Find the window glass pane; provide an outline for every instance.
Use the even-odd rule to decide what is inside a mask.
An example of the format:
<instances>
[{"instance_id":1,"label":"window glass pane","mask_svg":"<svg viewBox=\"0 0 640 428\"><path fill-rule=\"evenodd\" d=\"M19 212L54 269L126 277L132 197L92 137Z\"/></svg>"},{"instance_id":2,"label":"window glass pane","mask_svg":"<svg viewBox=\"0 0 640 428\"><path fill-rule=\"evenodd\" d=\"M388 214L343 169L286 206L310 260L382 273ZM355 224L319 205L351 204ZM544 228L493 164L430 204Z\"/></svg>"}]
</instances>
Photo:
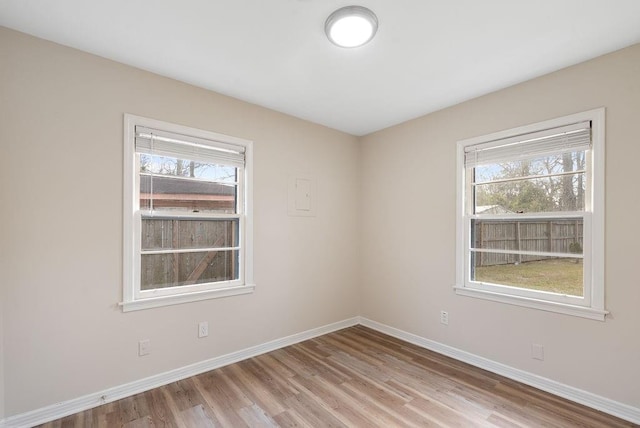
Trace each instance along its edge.
<instances>
[{"instance_id":1,"label":"window glass pane","mask_svg":"<svg viewBox=\"0 0 640 428\"><path fill-rule=\"evenodd\" d=\"M471 249L489 249L498 250L579 254L583 254L583 219L535 219L471 220L472 236ZM514 255L508 255L489 253L475 255L490 264L510 263L516 261L523 262L537 260L540 256L524 255L518 256L518 260L513 260Z\"/></svg>"},{"instance_id":2,"label":"window glass pane","mask_svg":"<svg viewBox=\"0 0 640 428\"><path fill-rule=\"evenodd\" d=\"M506 255L505 259L511 262L506 262L493 264L490 260L484 259L480 256L486 256L486 253L476 253L473 258L476 265L471 271L471 280L500 285L522 288L539 291L556 293L583 297L583 261L579 259L559 258L550 258L536 257L540 260L519 263L512 261L517 259L517 255Z\"/></svg>"},{"instance_id":3,"label":"window glass pane","mask_svg":"<svg viewBox=\"0 0 640 428\"><path fill-rule=\"evenodd\" d=\"M141 250L191 249L202 248L238 247L238 231L239 223L237 219L227 220L187 220L143 218L141 226Z\"/></svg>"},{"instance_id":4,"label":"window glass pane","mask_svg":"<svg viewBox=\"0 0 640 428\"><path fill-rule=\"evenodd\" d=\"M237 186L224 184L169 177L140 175L140 209L145 210L154 210L198 212L236 213L237 191Z\"/></svg>"},{"instance_id":5,"label":"window glass pane","mask_svg":"<svg viewBox=\"0 0 640 428\"><path fill-rule=\"evenodd\" d=\"M584 211L584 207L586 184L584 173L510 181L494 183L479 184L475 186L475 201L474 214L481 214L526 213L541 212Z\"/></svg>"},{"instance_id":6,"label":"window glass pane","mask_svg":"<svg viewBox=\"0 0 640 428\"><path fill-rule=\"evenodd\" d=\"M236 168L231 166L227 166L181 159L173 157L144 154L139 154L140 160L140 172L158 175L163 175L177 177L183 177L194 178L199 180L232 183L236 183Z\"/></svg>"},{"instance_id":7,"label":"window glass pane","mask_svg":"<svg viewBox=\"0 0 640 428\"><path fill-rule=\"evenodd\" d=\"M550 175L585 170L586 166L585 162L586 158L585 151L570 152L527 159L523 159L478 166L475 168L476 172L475 181L479 183L505 178L524 177L534 175Z\"/></svg>"},{"instance_id":8,"label":"window glass pane","mask_svg":"<svg viewBox=\"0 0 640 428\"><path fill-rule=\"evenodd\" d=\"M238 250L199 252L164 254L143 254L141 266L141 289L146 290L209 283L238 279Z\"/></svg>"},{"instance_id":9,"label":"window glass pane","mask_svg":"<svg viewBox=\"0 0 640 428\"><path fill-rule=\"evenodd\" d=\"M140 154L140 208L144 210L173 210L195 212L210 212L235 213L237 205L237 168L206 163L202 163L163 156L153 156L145 154Z\"/></svg>"},{"instance_id":10,"label":"window glass pane","mask_svg":"<svg viewBox=\"0 0 640 428\"><path fill-rule=\"evenodd\" d=\"M534 212L578 211L584 210L586 187L586 179L584 171L586 159L584 151L567 153L527 160L521 160L481 166L474 168L475 192L475 214L485 213ZM500 212L484 212L487 210L492 210Z\"/></svg>"},{"instance_id":11,"label":"window glass pane","mask_svg":"<svg viewBox=\"0 0 640 428\"><path fill-rule=\"evenodd\" d=\"M520 251L577 254L583 254L583 219L559 219L514 220L472 220L471 249L471 280L507 286L579 296L583 296L583 262L581 258L563 257L548 257L540 255L527 255L512 253L498 253L473 251L473 249L489 249L507 251Z\"/></svg>"}]
</instances>

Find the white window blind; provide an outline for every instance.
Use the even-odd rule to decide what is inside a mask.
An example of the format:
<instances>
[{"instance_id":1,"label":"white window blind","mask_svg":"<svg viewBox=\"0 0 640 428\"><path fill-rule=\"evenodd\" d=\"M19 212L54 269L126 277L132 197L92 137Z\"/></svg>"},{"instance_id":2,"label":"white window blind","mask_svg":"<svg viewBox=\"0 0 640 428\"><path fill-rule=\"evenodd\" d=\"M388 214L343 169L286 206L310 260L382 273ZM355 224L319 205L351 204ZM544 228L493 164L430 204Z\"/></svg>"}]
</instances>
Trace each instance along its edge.
<instances>
[{"instance_id":1,"label":"white window blind","mask_svg":"<svg viewBox=\"0 0 640 428\"><path fill-rule=\"evenodd\" d=\"M465 168L471 168L479 166L511 161L529 159L549 155L586 150L591 147L591 121L587 121L569 125L492 141L466 147L464 157Z\"/></svg>"},{"instance_id":2,"label":"white window blind","mask_svg":"<svg viewBox=\"0 0 640 428\"><path fill-rule=\"evenodd\" d=\"M196 161L202 161L222 165L227 165L237 167L245 167L245 148L242 146L163 131L136 125L135 130L135 148L136 152L145 154L167 156Z\"/></svg>"}]
</instances>

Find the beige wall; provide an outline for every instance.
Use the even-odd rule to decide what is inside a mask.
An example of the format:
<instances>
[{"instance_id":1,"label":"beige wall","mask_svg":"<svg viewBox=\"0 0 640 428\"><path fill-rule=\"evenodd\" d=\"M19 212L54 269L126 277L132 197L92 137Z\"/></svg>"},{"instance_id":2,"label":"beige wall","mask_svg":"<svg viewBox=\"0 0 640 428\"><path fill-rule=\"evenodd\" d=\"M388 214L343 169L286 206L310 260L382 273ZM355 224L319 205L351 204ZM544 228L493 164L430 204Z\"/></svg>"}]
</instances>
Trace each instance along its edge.
<instances>
[{"instance_id":1,"label":"beige wall","mask_svg":"<svg viewBox=\"0 0 640 428\"><path fill-rule=\"evenodd\" d=\"M3 270L4 312L5 417L11 416L296 333L358 315L358 237L359 145L355 137L104 59L0 28L0 123L2 202L2 248L7 269ZM115 307L122 297L122 234L123 116L125 112L254 140L255 276L257 287L254 294L126 313ZM316 176L319 205L316 218L287 216L287 175L296 172ZM137 357L137 341L151 339L151 356ZM196 339L198 321L209 321L210 335L205 339Z\"/></svg>"},{"instance_id":2,"label":"beige wall","mask_svg":"<svg viewBox=\"0 0 640 428\"><path fill-rule=\"evenodd\" d=\"M627 49L437 112L363 138L361 149L361 180L364 184L361 199L363 218L360 248L362 256L361 315L371 319L484 357L640 408L640 343L638 339L640 291L637 278L639 232L636 226L640 203L637 189L637 161L640 157L640 142L637 137L640 114L640 44ZM455 278L456 141L602 106L606 108L606 306L611 312L611 318L601 322L458 296L452 290ZM544 344L545 361L531 360L531 343ZM449 326L439 324L439 310L449 310Z\"/></svg>"}]
</instances>

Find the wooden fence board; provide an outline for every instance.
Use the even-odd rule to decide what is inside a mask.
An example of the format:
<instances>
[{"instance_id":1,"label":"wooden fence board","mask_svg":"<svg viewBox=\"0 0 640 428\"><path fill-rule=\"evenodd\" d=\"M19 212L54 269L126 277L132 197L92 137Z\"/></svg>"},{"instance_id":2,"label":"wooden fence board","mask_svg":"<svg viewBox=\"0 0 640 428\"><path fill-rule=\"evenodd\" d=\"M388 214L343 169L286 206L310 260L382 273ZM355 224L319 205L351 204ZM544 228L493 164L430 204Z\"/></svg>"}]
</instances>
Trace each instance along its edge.
<instances>
[{"instance_id":1,"label":"wooden fence board","mask_svg":"<svg viewBox=\"0 0 640 428\"><path fill-rule=\"evenodd\" d=\"M237 272L238 253L236 249L227 251L181 253L148 255L143 255L142 272L142 289L158 288L235 279ZM141 244L143 250L197 249L201 248L232 247L238 245L237 220L183 220L161 219L142 219Z\"/></svg>"},{"instance_id":2,"label":"wooden fence board","mask_svg":"<svg viewBox=\"0 0 640 428\"><path fill-rule=\"evenodd\" d=\"M484 220L476 221L474 225L475 235L475 247L483 249L494 249L512 251L552 252L559 253L572 253L571 244L578 243L581 249L583 245L583 220L554 220L549 221L545 220L527 221L514 221ZM486 266L542 260L546 257L527 255L484 253L476 253L475 266Z\"/></svg>"}]
</instances>

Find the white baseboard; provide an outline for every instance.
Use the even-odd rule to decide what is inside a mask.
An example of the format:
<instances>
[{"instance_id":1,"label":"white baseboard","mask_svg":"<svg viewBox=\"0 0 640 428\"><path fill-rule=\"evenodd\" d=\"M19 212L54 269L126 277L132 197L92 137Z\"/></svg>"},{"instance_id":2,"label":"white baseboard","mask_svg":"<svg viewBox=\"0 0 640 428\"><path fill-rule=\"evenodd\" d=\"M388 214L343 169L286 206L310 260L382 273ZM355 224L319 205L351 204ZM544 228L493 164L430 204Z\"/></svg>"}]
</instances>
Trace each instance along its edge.
<instances>
[{"instance_id":1,"label":"white baseboard","mask_svg":"<svg viewBox=\"0 0 640 428\"><path fill-rule=\"evenodd\" d=\"M190 365L143 379L21 414L10 417L0 421L0 428L25 428L44 423L146 391L155 388L278 349L345 328L360 324L388 335L506 377L615 416L640 425L640 409L524 371L394 328L362 317L355 317L265 343L239 351Z\"/></svg>"},{"instance_id":2,"label":"white baseboard","mask_svg":"<svg viewBox=\"0 0 640 428\"><path fill-rule=\"evenodd\" d=\"M472 354L386 325L361 317L358 322L362 325L388 335L438 353L514 380L592 408L620 418L636 424L640 424L640 409L626 404L622 403L567 385Z\"/></svg>"},{"instance_id":3,"label":"white baseboard","mask_svg":"<svg viewBox=\"0 0 640 428\"><path fill-rule=\"evenodd\" d=\"M133 382L90 394L74 399L13 416L0 421L0 428L26 428L41 424L127 397L218 368L304 341L319 336L359 324L359 317L345 320L309 330L232 353L200 362Z\"/></svg>"}]
</instances>

